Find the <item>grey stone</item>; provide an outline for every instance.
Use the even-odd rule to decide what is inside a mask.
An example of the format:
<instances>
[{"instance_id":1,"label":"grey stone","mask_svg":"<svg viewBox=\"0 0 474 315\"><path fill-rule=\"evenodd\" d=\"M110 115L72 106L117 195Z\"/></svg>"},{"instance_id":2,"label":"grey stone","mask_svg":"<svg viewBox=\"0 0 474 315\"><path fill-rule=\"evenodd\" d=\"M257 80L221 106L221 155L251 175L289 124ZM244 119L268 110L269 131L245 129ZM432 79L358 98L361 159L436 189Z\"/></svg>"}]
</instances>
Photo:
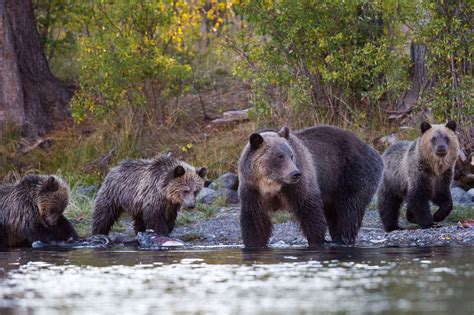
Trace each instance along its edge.
<instances>
[{"instance_id":1,"label":"grey stone","mask_svg":"<svg viewBox=\"0 0 474 315\"><path fill-rule=\"evenodd\" d=\"M210 188L204 187L199 193L196 199L196 200L198 203L207 204L211 204L216 200L219 195L217 194L216 190Z\"/></svg>"},{"instance_id":2,"label":"grey stone","mask_svg":"<svg viewBox=\"0 0 474 315\"><path fill-rule=\"evenodd\" d=\"M470 196L471 197L471 201L473 201L474 203L474 188L472 188L467 191L467 192Z\"/></svg>"},{"instance_id":3,"label":"grey stone","mask_svg":"<svg viewBox=\"0 0 474 315\"><path fill-rule=\"evenodd\" d=\"M463 204L472 204L472 198L470 194L465 191L462 188L456 187L452 188L451 187L451 192L452 198L454 203Z\"/></svg>"},{"instance_id":4,"label":"grey stone","mask_svg":"<svg viewBox=\"0 0 474 315\"><path fill-rule=\"evenodd\" d=\"M237 174L230 172L226 172L228 173L225 173L220 176L209 185L209 188L217 190L220 189L225 188L233 190L237 190L238 189L238 185L239 183Z\"/></svg>"},{"instance_id":5,"label":"grey stone","mask_svg":"<svg viewBox=\"0 0 474 315\"><path fill-rule=\"evenodd\" d=\"M231 204L235 204L239 203L239 199L238 194L236 190L229 189L227 188L222 188L224 189L219 189L217 192L219 196L222 196L226 198L227 203Z\"/></svg>"}]
</instances>

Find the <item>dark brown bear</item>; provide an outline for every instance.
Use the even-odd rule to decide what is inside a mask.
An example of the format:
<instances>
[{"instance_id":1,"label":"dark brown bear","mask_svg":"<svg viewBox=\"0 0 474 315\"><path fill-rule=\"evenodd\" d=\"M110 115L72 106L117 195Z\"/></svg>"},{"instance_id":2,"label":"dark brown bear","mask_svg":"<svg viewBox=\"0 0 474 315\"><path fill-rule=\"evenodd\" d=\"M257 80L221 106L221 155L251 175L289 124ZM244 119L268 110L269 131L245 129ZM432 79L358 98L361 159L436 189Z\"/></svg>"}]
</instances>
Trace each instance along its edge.
<instances>
[{"instance_id":1,"label":"dark brown bear","mask_svg":"<svg viewBox=\"0 0 474 315\"><path fill-rule=\"evenodd\" d=\"M265 131L252 134L247 145L243 151L239 163L239 193L242 205L241 216L241 226L243 241L246 247L266 247L272 232L271 210L285 209L294 213L310 246L324 243L327 225L333 242L348 244L354 244L361 225L365 209L376 190L382 174L383 162L378 153L350 132L331 126L318 126L291 133L286 126L279 131Z\"/></svg>"},{"instance_id":2,"label":"dark brown bear","mask_svg":"<svg viewBox=\"0 0 474 315\"><path fill-rule=\"evenodd\" d=\"M51 242L52 241L63 241L71 239L77 239L78 235L72 225L63 214L69 202L69 189L66 183L58 177L52 176L43 176L31 174L14 184L10 184L0 187L0 247L15 247L30 246L35 241Z\"/></svg>"},{"instance_id":3,"label":"dark brown bear","mask_svg":"<svg viewBox=\"0 0 474 315\"><path fill-rule=\"evenodd\" d=\"M105 180L98 193L95 204L93 219L93 234L108 234L111 228L123 212L127 213L133 218L135 232L142 232L149 229L159 234L168 236L174 228L177 212L183 204L186 208L194 208L196 196L204 185L204 178L207 172L206 168L196 169L192 166L182 161L175 159L169 155L162 154L152 159L128 160L123 162L108 173Z\"/></svg>"},{"instance_id":4,"label":"dark brown bear","mask_svg":"<svg viewBox=\"0 0 474 315\"><path fill-rule=\"evenodd\" d=\"M443 221L453 208L450 189L459 148L458 140L455 134L456 124L453 120L444 125L431 125L425 121L421 125L421 136L414 141L402 141L394 144L387 149L383 155L385 166L383 180L378 193L378 208L385 230L389 232L400 228L398 224L399 210L404 200L407 200L407 221L418 224L421 228L429 228L436 222ZM430 200L440 208L432 215L430 209Z\"/></svg>"}]
</instances>

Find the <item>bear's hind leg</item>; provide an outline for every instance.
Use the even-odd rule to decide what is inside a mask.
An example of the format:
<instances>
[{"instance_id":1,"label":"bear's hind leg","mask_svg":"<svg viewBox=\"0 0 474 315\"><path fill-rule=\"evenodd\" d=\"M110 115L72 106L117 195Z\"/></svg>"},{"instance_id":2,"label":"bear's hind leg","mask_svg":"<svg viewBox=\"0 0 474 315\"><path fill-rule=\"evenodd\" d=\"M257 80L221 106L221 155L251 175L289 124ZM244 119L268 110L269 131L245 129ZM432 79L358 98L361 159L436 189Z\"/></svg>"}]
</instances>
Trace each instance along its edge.
<instances>
[{"instance_id":1,"label":"bear's hind leg","mask_svg":"<svg viewBox=\"0 0 474 315\"><path fill-rule=\"evenodd\" d=\"M417 224L416 223L415 216L411 210L410 212L408 208L407 207L406 214L406 218L409 223Z\"/></svg>"},{"instance_id":2,"label":"bear's hind leg","mask_svg":"<svg viewBox=\"0 0 474 315\"><path fill-rule=\"evenodd\" d=\"M354 244L357 238L358 232L361 226L366 207L368 203L360 198L354 197L348 197L342 198L336 202L334 216L335 214L335 226L334 231L331 235L333 242L347 245Z\"/></svg>"},{"instance_id":3,"label":"bear's hind leg","mask_svg":"<svg viewBox=\"0 0 474 315\"><path fill-rule=\"evenodd\" d=\"M381 186L378 195L378 209L381 220L383 225L386 232L390 232L394 230L398 230L401 229L398 224L400 207L403 201L403 199L397 195L394 191L388 190L383 186Z\"/></svg>"},{"instance_id":4,"label":"bear's hind leg","mask_svg":"<svg viewBox=\"0 0 474 315\"><path fill-rule=\"evenodd\" d=\"M106 198L98 198L95 205L93 217L93 223L92 234L102 234L107 235L113 225L118 219L122 213L122 209L113 205L112 202Z\"/></svg>"}]
</instances>

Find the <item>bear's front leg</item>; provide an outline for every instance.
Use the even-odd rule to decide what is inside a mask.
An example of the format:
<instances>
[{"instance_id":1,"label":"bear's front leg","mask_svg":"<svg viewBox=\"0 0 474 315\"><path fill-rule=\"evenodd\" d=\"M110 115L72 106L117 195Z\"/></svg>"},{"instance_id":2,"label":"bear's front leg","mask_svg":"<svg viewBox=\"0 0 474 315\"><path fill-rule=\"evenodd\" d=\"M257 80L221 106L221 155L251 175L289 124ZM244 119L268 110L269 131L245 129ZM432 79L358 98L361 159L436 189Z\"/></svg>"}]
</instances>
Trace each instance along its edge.
<instances>
[{"instance_id":1,"label":"bear's front leg","mask_svg":"<svg viewBox=\"0 0 474 315\"><path fill-rule=\"evenodd\" d=\"M420 227L424 229L432 227L434 223L433 217L430 211L429 196L429 192L425 189L426 186L421 183L409 190L407 198L407 212L412 213L416 222Z\"/></svg>"},{"instance_id":2,"label":"bear's front leg","mask_svg":"<svg viewBox=\"0 0 474 315\"><path fill-rule=\"evenodd\" d=\"M58 219L55 227L53 227L54 231L54 238L57 240L63 240L65 241L71 239L77 240L79 237L71 222L63 215L61 215Z\"/></svg>"},{"instance_id":3,"label":"bear's front leg","mask_svg":"<svg viewBox=\"0 0 474 315\"><path fill-rule=\"evenodd\" d=\"M270 214L267 208L263 204L261 197L258 191L254 189L243 189L240 191L241 207L240 223L243 242L246 248L253 247L266 247L272 234L272 223Z\"/></svg>"},{"instance_id":4,"label":"bear's front leg","mask_svg":"<svg viewBox=\"0 0 474 315\"><path fill-rule=\"evenodd\" d=\"M293 197L290 203L294 205L293 211L295 214L300 224L303 233L307 238L309 246L315 246L323 244L325 241L325 234L327 227L327 225L324 214L322 201L320 196L316 195L304 196L306 198L299 200ZM297 195L291 195L294 197Z\"/></svg>"},{"instance_id":5,"label":"bear's front leg","mask_svg":"<svg viewBox=\"0 0 474 315\"><path fill-rule=\"evenodd\" d=\"M453 208L453 203L450 188L453 174L453 170L451 169L443 174L440 181L437 184L435 195L433 199L433 203L440 207L434 214L433 218L435 222L441 222L449 215Z\"/></svg>"},{"instance_id":6,"label":"bear's front leg","mask_svg":"<svg viewBox=\"0 0 474 315\"><path fill-rule=\"evenodd\" d=\"M146 229L151 229L157 234L164 236L169 236L169 229L168 224L165 217L164 211L155 208L150 206L143 209L143 219Z\"/></svg>"},{"instance_id":7,"label":"bear's front leg","mask_svg":"<svg viewBox=\"0 0 474 315\"><path fill-rule=\"evenodd\" d=\"M435 197L433 201L435 204L439 206L439 209L434 213L433 218L435 222L440 222L442 221L449 215L453 208L453 203L450 191L449 192L449 188L447 191L439 192Z\"/></svg>"}]
</instances>

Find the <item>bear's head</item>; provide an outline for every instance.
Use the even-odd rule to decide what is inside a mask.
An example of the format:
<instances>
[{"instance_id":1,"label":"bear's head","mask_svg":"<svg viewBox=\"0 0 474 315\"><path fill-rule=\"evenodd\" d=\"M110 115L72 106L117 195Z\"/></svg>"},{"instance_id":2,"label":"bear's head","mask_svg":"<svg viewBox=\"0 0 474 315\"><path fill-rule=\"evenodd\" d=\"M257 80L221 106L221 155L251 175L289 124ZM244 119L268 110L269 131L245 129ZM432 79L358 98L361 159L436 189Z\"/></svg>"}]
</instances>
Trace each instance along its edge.
<instances>
[{"instance_id":1,"label":"bear's head","mask_svg":"<svg viewBox=\"0 0 474 315\"><path fill-rule=\"evenodd\" d=\"M44 179L39 187L37 198L37 205L41 219L41 222L48 227L52 227L56 225L58 219L63 213L69 203L69 189L67 184L59 178L54 176L49 176Z\"/></svg>"},{"instance_id":2,"label":"bear's head","mask_svg":"<svg viewBox=\"0 0 474 315\"><path fill-rule=\"evenodd\" d=\"M173 203L180 204L189 209L193 209L195 207L196 197L203 187L204 185L204 179L207 173L207 169L204 167L197 169L181 161L170 171L169 178L169 183L167 184L166 193L167 198Z\"/></svg>"},{"instance_id":3,"label":"bear's head","mask_svg":"<svg viewBox=\"0 0 474 315\"><path fill-rule=\"evenodd\" d=\"M452 165L457 159L459 147L459 143L455 132L456 128L456 124L454 121L450 121L445 125L432 125L426 122L421 123L421 130L422 134L420 140L420 153L430 164L441 171Z\"/></svg>"},{"instance_id":4,"label":"bear's head","mask_svg":"<svg viewBox=\"0 0 474 315\"><path fill-rule=\"evenodd\" d=\"M255 172L256 178L259 182L259 186L263 191L268 192L279 190L282 185L289 184L296 184L300 179L302 175L295 162L295 153L289 141L290 137L290 132L288 127L284 127L279 131L266 131L252 134L249 138L248 150L251 154L252 171Z\"/></svg>"}]
</instances>

